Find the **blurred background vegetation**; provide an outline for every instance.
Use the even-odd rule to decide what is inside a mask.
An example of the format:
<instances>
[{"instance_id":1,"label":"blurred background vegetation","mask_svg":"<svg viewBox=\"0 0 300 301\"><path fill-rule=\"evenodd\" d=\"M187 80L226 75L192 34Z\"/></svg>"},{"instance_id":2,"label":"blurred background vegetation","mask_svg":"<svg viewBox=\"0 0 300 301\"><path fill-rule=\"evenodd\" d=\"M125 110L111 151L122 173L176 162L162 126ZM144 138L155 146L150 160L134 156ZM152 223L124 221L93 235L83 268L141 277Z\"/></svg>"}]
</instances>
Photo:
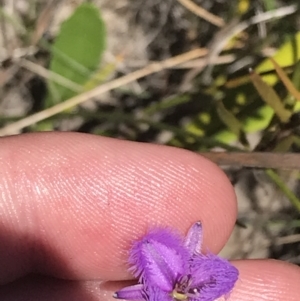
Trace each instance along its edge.
<instances>
[{"instance_id":1,"label":"blurred background vegetation","mask_svg":"<svg viewBox=\"0 0 300 301\"><path fill-rule=\"evenodd\" d=\"M300 203L299 176L300 160L298 156L300 143L299 131L300 127L300 14L298 1L262 0L163 0L91 0L1 0L0 66L0 136L37 131L74 131L135 141L163 144L187 149L201 153L222 166L235 187L239 204L239 213L236 228L227 247L223 251L223 256L240 258L274 257L300 264Z\"/></svg>"}]
</instances>

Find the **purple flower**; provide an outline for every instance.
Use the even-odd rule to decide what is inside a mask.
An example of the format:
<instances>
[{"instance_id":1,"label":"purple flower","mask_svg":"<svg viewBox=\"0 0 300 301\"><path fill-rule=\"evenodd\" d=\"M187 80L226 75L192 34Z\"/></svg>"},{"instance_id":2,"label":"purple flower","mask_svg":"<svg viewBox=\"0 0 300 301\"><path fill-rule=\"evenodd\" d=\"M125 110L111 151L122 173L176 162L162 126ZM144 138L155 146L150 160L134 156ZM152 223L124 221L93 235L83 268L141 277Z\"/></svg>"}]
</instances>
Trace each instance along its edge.
<instances>
[{"instance_id":1,"label":"purple flower","mask_svg":"<svg viewBox=\"0 0 300 301\"><path fill-rule=\"evenodd\" d=\"M134 243L130 253L129 261L132 273L139 279L139 284L127 287L120 290L114 294L114 298L139 301L212 301L224 295L228 296L238 278L238 270L227 261L211 253L205 254L201 253L202 235L202 226L199 221L192 226L184 240L178 235L167 229L155 229L146 235L140 240Z\"/></svg>"}]
</instances>

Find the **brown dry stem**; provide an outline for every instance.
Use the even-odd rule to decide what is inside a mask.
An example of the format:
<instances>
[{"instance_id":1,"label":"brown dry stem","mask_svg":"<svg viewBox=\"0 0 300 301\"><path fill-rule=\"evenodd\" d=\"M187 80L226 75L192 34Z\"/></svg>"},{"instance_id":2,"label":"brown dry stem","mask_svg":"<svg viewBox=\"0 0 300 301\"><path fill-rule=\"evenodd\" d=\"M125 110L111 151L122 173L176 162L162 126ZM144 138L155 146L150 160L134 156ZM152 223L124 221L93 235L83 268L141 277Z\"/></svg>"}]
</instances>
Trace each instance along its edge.
<instances>
[{"instance_id":1,"label":"brown dry stem","mask_svg":"<svg viewBox=\"0 0 300 301\"><path fill-rule=\"evenodd\" d=\"M151 74L156 73L191 60L207 55L207 49L203 48L199 48L160 62L150 64L143 68L124 76L108 82L89 91L85 92L45 110L24 118L18 121L8 125L0 129L0 136L13 135L19 133L19 131L38 122L46 119L57 114L74 107L111 90L121 87Z\"/></svg>"}]
</instances>

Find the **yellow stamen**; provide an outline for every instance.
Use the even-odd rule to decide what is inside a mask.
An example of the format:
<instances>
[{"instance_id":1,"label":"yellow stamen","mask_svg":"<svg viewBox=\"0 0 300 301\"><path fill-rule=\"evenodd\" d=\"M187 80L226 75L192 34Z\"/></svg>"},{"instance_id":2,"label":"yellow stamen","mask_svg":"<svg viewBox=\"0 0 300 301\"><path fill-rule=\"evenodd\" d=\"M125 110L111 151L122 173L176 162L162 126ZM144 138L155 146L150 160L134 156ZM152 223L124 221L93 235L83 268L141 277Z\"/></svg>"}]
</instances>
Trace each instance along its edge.
<instances>
[{"instance_id":1,"label":"yellow stamen","mask_svg":"<svg viewBox=\"0 0 300 301\"><path fill-rule=\"evenodd\" d=\"M175 290L173 290L171 294L172 298L178 300L182 301L187 300L188 296L182 293L179 293Z\"/></svg>"}]
</instances>

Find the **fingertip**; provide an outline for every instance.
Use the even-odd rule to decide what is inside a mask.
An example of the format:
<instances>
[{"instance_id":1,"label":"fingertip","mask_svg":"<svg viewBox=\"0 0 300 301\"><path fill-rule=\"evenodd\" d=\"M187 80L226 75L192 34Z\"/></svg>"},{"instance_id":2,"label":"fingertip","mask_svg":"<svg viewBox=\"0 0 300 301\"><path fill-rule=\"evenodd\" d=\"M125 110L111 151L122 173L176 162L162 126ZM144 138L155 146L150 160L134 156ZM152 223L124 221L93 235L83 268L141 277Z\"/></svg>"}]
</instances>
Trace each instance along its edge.
<instances>
[{"instance_id":1,"label":"fingertip","mask_svg":"<svg viewBox=\"0 0 300 301\"><path fill-rule=\"evenodd\" d=\"M300 293L299 278L300 280L300 268L297 266L286 262L274 260L242 260L233 262L240 272L239 279L234 290L230 296L230 301L258 301L262 300L269 301L273 301L298 300Z\"/></svg>"}]
</instances>

